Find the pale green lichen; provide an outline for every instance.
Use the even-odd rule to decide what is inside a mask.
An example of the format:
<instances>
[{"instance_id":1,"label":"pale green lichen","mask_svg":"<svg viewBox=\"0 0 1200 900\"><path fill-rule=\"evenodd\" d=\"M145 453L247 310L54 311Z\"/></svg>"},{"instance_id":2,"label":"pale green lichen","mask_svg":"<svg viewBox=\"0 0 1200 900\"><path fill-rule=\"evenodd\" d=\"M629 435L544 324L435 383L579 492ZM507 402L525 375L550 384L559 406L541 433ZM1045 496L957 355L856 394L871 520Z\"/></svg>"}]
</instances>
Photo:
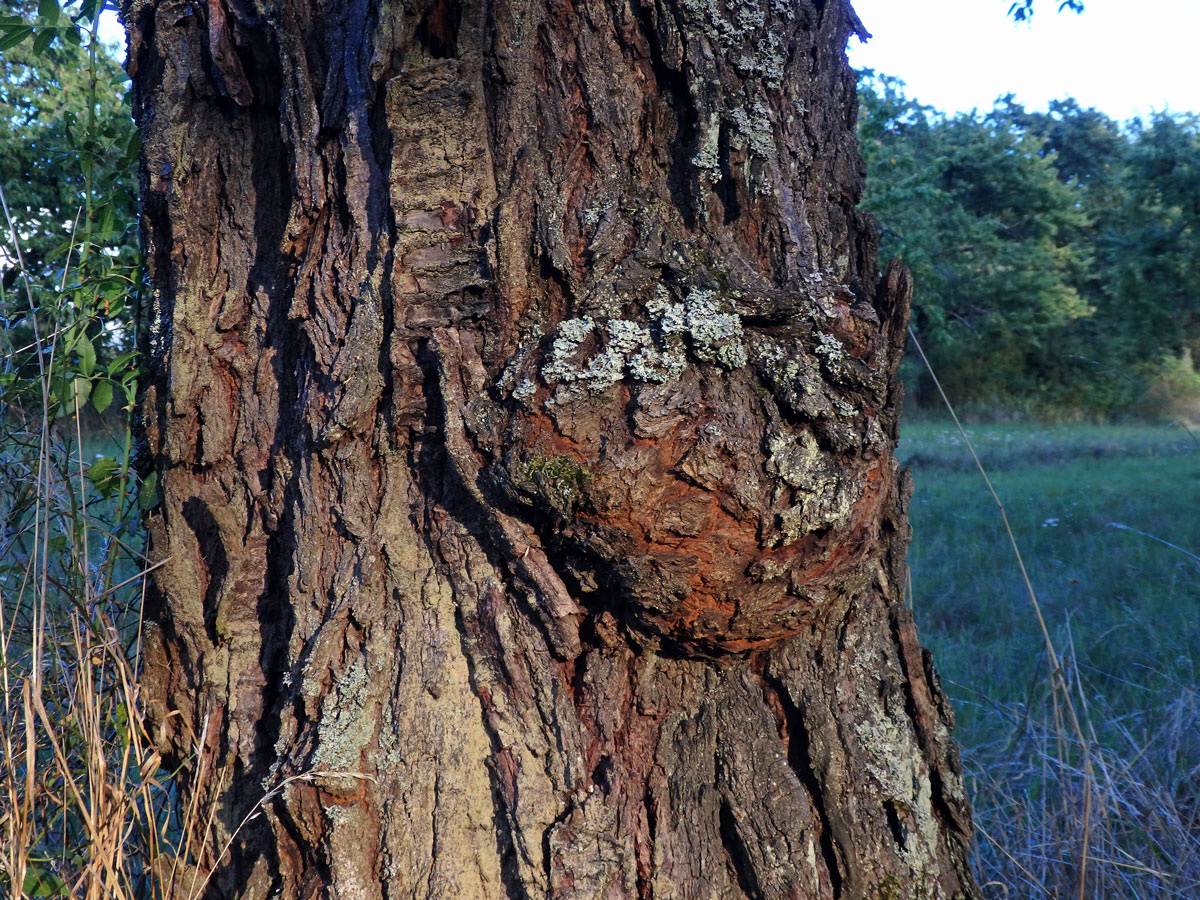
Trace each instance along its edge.
<instances>
[{"instance_id":1,"label":"pale green lichen","mask_svg":"<svg viewBox=\"0 0 1200 900\"><path fill-rule=\"evenodd\" d=\"M740 317L733 313L724 311L719 307L715 292L705 289L693 289L686 298L683 313L683 323L690 338L690 348L694 356L702 362L715 362L728 369L735 369L745 365L747 360ZM664 315L664 330L668 320Z\"/></svg>"},{"instance_id":2,"label":"pale green lichen","mask_svg":"<svg viewBox=\"0 0 1200 900\"><path fill-rule=\"evenodd\" d=\"M933 787L928 773L919 762L909 721L900 698L888 699L881 710L874 696L857 700L866 714L854 725L854 732L865 752L865 764L883 800L897 810L904 810L906 823L903 840L899 847L902 858L916 870L936 855L939 838L939 827L933 811ZM863 648L855 657L855 668L865 673L878 673L886 665L876 652ZM861 692L867 689L859 685L854 689Z\"/></svg>"},{"instance_id":3,"label":"pale green lichen","mask_svg":"<svg viewBox=\"0 0 1200 900\"><path fill-rule=\"evenodd\" d=\"M531 379L525 378L517 386L512 389L512 396L520 402L524 402L532 398L536 394L537 386Z\"/></svg>"},{"instance_id":4,"label":"pale green lichen","mask_svg":"<svg viewBox=\"0 0 1200 900\"><path fill-rule=\"evenodd\" d=\"M548 386L560 386L553 402L562 404L578 398L584 393L601 393L626 378L661 384L679 379L686 367L688 350L697 361L713 363L732 370L748 363L740 318L721 304L714 291L699 288L691 291L682 303L671 302L670 295L661 289L646 305L651 318L650 326L625 318L613 318L602 324L589 316L567 320L560 324L540 376ZM533 395L529 388L520 386L522 399ZM590 342L598 348L589 355L586 348Z\"/></svg>"},{"instance_id":5,"label":"pale green lichen","mask_svg":"<svg viewBox=\"0 0 1200 900\"><path fill-rule=\"evenodd\" d=\"M731 109L731 116L738 131L744 138L752 151L762 157L772 157L776 152L773 127L769 112L760 101L756 101L749 108L738 106Z\"/></svg>"},{"instance_id":6,"label":"pale green lichen","mask_svg":"<svg viewBox=\"0 0 1200 900\"><path fill-rule=\"evenodd\" d=\"M735 64L744 74L761 76L769 88L778 88L781 84L787 57L787 47L779 30L766 27L766 5L757 0L684 0L685 9L702 20L702 28L707 36L729 53L736 53ZM781 15L789 16L795 14L784 4L774 4Z\"/></svg>"},{"instance_id":7,"label":"pale green lichen","mask_svg":"<svg viewBox=\"0 0 1200 900\"><path fill-rule=\"evenodd\" d=\"M693 165L701 170L702 176L713 182L720 180L721 174L720 169L719 150L720 120L718 116L711 115L701 133L697 151L692 160Z\"/></svg>"},{"instance_id":8,"label":"pale green lichen","mask_svg":"<svg viewBox=\"0 0 1200 900\"><path fill-rule=\"evenodd\" d=\"M331 692L324 698L318 722L318 738L312 760L314 767L334 771L358 771L362 750L369 745L374 733L374 722L371 716L364 715L369 681L365 663L360 657L339 678Z\"/></svg>"},{"instance_id":9,"label":"pale green lichen","mask_svg":"<svg viewBox=\"0 0 1200 900\"><path fill-rule=\"evenodd\" d=\"M802 536L820 528L842 525L849 516L857 497L852 482L844 482L839 476L838 468L821 449L811 431L806 429L796 432L774 431L768 435L765 467L768 474L794 490L794 504L777 516L778 544L789 545Z\"/></svg>"},{"instance_id":10,"label":"pale green lichen","mask_svg":"<svg viewBox=\"0 0 1200 900\"><path fill-rule=\"evenodd\" d=\"M823 332L819 337L819 342L815 352L819 355L826 358L830 362L840 361L844 356L844 348L841 342L834 336Z\"/></svg>"},{"instance_id":11,"label":"pale green lichen","mask_svg":"<svg viewBox=\"0 0 1200 900\"><path fill-rule=\"evenodd\" d=\"M636 322L623 319L613 319L608 322L606 328L608 339L607 348L622 354L632 353L651 343L651 336L648 328Z\"/></svg>"},{"instance_id":12,"label":"pale green lichen","mask_svg":"<svg viewBox=\"0 0 1200 900\"><path fill-rule=\"evenodd\" d=\"M591 336L595 329L595 321L590 317L565 320L558 325L556 336L552 343L549 361L543 366L541 372L543 380L550 385L581 380L583 376L575 358L584 342Z\"/></svg>"},{"instance_id":13,"label":"pale green lichen","mask_svg":"<svg viewBox=\"0 0 1200 900\"><path fill-rule=\"evenodd\" d=\"M771 393L781 406L800 416L812 420L824 419L833 415L835 411L825 383L819 371L817 359L794 346L759 336L753 345L754 361L762 379L771 388Z\"/></svg>"},{"instance_id":14,"label":"pale green lichen","mask_svg":"<svg viewBox=\"0 0 1200 900\"><path fill-rule=\"evenodd\" d=\"M519 375L531 353L537 348L543 335L541 327L534 323L523 336L517 351L509 360L495 385L501 392L510 393L519 400L527 399L536 390L536 386L528 378L518 381Z\"/></svg>"},{"instance_id":15,"label":"pale green lichen","mask_svg":"<svg viewBox=\"0 0 1200 900\"><path fill-rule=\"evenodd\" d=\"M584 223L589 227L595 227L613 209L616 204L613 200L608 200L602 203L586 207L584 211L583 218Z\"/></svg>"},{"instance_id":16,"label":"pale green lichen","mask_svg":"<svg viewBox=\"0 0 1200 900\"><path fill-rule=\"evenodd\" d=\"M629 373L636 379L641 381L664 384L678 380L682 376L687 364L686 356L681 349L669 347L662 351L647 347L629 359Z\"/></svg>"},{"instance_id":17,"label":"pale green lichen","mask_svg":"<svg viewBox=\"0 0 1200 900\"><path fill-rule=\"evenodd\" d=\"M767 471L790 486L805 491L814 492L834 486L837 480L820 474L821 452L810 430L803 430L796 436L781 432L774 432L768 436L767 447L768 452Z\"/></svg>"},{"instance_id":18,"label":"pale green lichen","mask_svg":"<svg viewBox=\"0 0 1200 900\"><path fill-rule=\"evenodd\" d=\"M543 369L543 378L550 384L583 382L591 392L601 392L622 380L627 370L628 357L652 344L649 329L638 323L623 319L612 319L605 324L601 333L603 348L584 363L577 358L584 341L599 329L591 317L565 321L560 327L558 336L553 343L550 362Z\"/></svg>"}]
</instances>

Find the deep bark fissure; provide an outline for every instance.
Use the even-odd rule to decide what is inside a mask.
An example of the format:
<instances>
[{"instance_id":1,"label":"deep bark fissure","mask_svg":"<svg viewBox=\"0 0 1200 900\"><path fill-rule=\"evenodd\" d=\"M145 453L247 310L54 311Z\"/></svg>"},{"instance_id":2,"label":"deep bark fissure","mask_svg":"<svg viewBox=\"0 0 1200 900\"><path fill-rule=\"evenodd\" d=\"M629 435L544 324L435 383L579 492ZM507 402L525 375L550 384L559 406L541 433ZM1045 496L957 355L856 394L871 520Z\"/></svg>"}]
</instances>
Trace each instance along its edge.
<instances>
[{"instance_id":1,"label":"deep bark fissure","mask_svg":"<svg viewBox=\"0 0 1200 900\"><path fill-rule=\"evenodd\" d=\"M754 868L746 847L738 833L736 821L729 803L723 800L720 804L719 821L720 832L727 862L734 874L739 887L746 900L763 900L763 894L758 884Z\"/></svg>"},{"instance_id":2,"label":"deep bark fissure","mask_svg":"<svg viewBox=\"0 0 1200 900\"><path fill-rule=\"evenodd\" d=\"M784 742L787 763L809 797L811 808L818 820L818 842L821 856L830 881L834 900L842 896L844 861L833 834L833 825L826 813L826 799L809 750L809 738L803 715L786 688L764 672L759 675L764 691L771 695L767 706L777 706L780 718L781 736Z\"/></svg>"},{"instance_id":3,"label":"deep bark fissure","mask_svg":"<svg viewBox=\"0 0 1200 900\"><path fill-rule=\"evenodd\" d=\"M652 864L652 856L656 838L657 822L655 798L648 776L642 783L642 804L646 818L647 834L647 854L650 858L645 860L639 859L637 887L637 894L638 900L652 900L654 894L652 878L649 870Z\"/></svg>"},{"instance_id":4,"label":"deep bark fissure","mask_svg":"<svg viewBox=\"0 0 1200 900\"><path fill-rule=\"evenodd\" d=\"M445 59L457 56L458 33L463 13L460 4L451 0L436 0L431 7L422 17L415 31L415 40L435 59Z\"/></svg>"},{"instance_id":5,"label":"deep bark fissure","mask_svg":"<svg viewBox=\"0 0 1200 900\"><path fill-rule=\"evenodd\" d=\"M741 205L738 199L737 187L730 157L730 128L726 122L720 126L718 141L718 161L720 177L715 186L714 190L724 206L723 225L731 225L741 216Z\"/></svg>"},{"instance_id":6,"label":"deep bark fissure","mask_svg":"<svg viewBox=\"0 0 1200 900\"><path fill-rule=\"evenodd\" d=\"M696 151L698 120L690 86L684 73L666 62L656 18L660 16L672 17L674 29L679 29L680 25L673 10L657 3L653 11L651 3L641 3L636 11L647 46L657 85L674 118L675 129L668 145L671 163L665 177L672 201L686 228L693 229L696 224L696 212L692 189L695 176L692 159Z\"/></svg>"}]
</instances>

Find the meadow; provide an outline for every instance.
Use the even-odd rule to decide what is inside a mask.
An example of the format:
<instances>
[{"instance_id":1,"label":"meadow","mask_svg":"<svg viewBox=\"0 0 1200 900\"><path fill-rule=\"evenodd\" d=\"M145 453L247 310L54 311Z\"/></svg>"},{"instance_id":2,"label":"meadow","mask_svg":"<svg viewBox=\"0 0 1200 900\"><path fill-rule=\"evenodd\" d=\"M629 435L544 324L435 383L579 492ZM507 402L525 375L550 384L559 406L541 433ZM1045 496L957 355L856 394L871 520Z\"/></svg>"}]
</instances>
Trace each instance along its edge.
<instances>
[{"instance_id":1,"label":"meadow","mask_svg":"<svg viewBox=\"0 0 1200 900\"><path fill-rule=\"evenodd\" d=\"M965 429L1002 500L1054 646L1053 664L999 513L954 425L916 422L902 427L899 456L914 469L909 603L956 711L957 731L977 819L977 865L989 898L1046 896L1193 898L1200 895L1200 732L1195 655L1200 633L1200 440L1182 426L984 425Z\"/></svg>"}]
</instances>

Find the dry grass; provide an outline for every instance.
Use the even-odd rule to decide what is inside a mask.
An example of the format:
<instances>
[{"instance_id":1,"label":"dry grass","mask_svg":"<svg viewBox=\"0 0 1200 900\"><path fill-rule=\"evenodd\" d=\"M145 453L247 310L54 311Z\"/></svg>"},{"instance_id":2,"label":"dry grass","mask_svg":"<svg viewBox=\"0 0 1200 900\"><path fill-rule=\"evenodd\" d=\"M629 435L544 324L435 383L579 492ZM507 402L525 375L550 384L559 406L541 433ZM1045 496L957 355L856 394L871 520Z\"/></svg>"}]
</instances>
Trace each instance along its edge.
<instances>
[{"instance_id":1,"label":"dry grass","mask_svg":"<svg viewBox=\"0 0 1200 900\"><path fill-rule=\"evenodd\" d=\"M1090 771L1081 764L1085 753L1048 702L1041 705L1043 713L1035 718L1015 709L1005 711L1010 726L1002 739L963 749L975 806L978 869L989 896L1033 898L1192 898L1200 895L1200 796L1195 763L1200 735L1200 710L1194 690L1184 690L1164 707L1120 716L1094 695L1090 705L1085 682L1073 681L1077 705L1089 707L1086 725ZM1102 728L1092 727L1092 715L1102 717Z\"/></svg>"},{"instance_id":2,"label":"dry grass","mask_svg":"<svg viewBox=\"0 0 1200 900\"><path fill-rule=\"evenodd\" d=\"M159 777L159 758L142 726L143 695L138 676L138 615L142 577L116 585L121 543L99 519L99 503L82 471L77 441L56 440L52 429L41 435L21 427L20 410L9 409L0 462L6 529L0 555L0 677L4 691L0 713L0 883L10 895L129 899L150 895L146 874L164 839L166 824L160 814L167 791Z\"/></svg>"},{"instance_id":3,"label":"dry grass","mask_svg":"<svg viewBox=\"0 0 1200 900\"><path fill-rule=\"evenodd\" d=\"M22 292L0 296L4 323L21 322L25 331L1 331L3 389L0 398L0 666L0 893L12 897L144 898L155 895L149 872L168 840L169 823L164 813L169 792L155 747L143 727L144 692L139 682L139 642L144 570L129 542L138 529L137 482L131 471L128 427L101 480L85 459L81 409L94 385L113 376L96 370L94 348L84 335L94 325L84 291L67 287L88 246L71 243L57 291L27 273L4 193L0 191L10 241L5 259L16 262Z\"/></svg>"}]
</instances>

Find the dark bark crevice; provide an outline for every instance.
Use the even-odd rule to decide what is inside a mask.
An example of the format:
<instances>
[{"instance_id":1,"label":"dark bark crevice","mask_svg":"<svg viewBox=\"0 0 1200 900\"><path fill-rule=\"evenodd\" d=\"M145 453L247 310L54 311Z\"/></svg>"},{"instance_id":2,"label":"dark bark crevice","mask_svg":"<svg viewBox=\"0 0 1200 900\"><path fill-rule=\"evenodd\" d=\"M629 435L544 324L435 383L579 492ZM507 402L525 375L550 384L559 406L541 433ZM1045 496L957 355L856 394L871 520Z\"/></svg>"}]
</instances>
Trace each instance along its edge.
<instances>
[{"instance_id":1,"label":"dark bark crevice","mask_svg":"<svg viewBox=\"0 0 1200 900\"><path fill-rule=\"evenodd\" d=\"M806 792L817 823L817 839L822 859L831 884L833 900L842 897L844 862L834 836L834 826L827 812L829 802L810 751L810 738L803 714L788 689L769 673L763 672L759 676L768 706L777 712L788 765Z\"/></svg>"},{"instance_id":2,"label":"dark bark crevice","mask_svg":"<svg viewBox=\"0 0 1200 900\"><path fill-rule=\"evenodd\" d=\"M697 226L696 196L696 171L693 159L698 148L699 119L691 87L682 67L669 62L666 55L667 34L680 32L680 27L673 9L655 0L640 0L634 11L639 18L654 74L659 96L665 101L674 121L674 133L670 140L669 149L671 162L666 178L671 199L685 227L690 230Z\"/></svg>"},{"instance_id":3,"label":"dark bark crevice","mask_svg":"<svg viewBox=\"0 0 1200 900\"><path fill-rule=\"evenodd\" d=\"M436 0L422 16L414 33L415 40L433 59L448 59L458 56L458 34L463 13L460 4L454 0Z\"/></svg>"},{"instance_id":4,"label":"dark bark crevice","mask_svg":"<svg viewBox=\"0 0 1200 900\"><path fill-rule=\"evenodd\" d=\"M736 222L741 214L741 204L738 198L738 187L731 164L730 131L729 124L723 122L720 127L718 142L718 164L721 177L714 187L714 192L720 199L724 208L723 217L723 224L727 226Z\"/></svg>"},{"instance_id":5,"label":"dark bark crevice","mask_svg":"<svg viewBox=\"0 0 1200 900\"><path fill-rule=\"evenodd\" d=\"M741 837L730 803L726 800L722 800L719 809L719 829L727 863L744 897L748 900L764 900L764 895L759 885L754 864Z\"/></svg>"},{"instance_id":6,"label":"dark bark crevice","mask_svg":"<svg viewBox=\"0 0 1200 900\"><path fill-rule=\"evenodd\" d=\"M218 612L218 601L230 568L222 541L221 531L212 513L199 498L193 498L182 504L181 513L197 541L197 551L206 564L206 579L202 601L204 613L203 618L204 626L210 640L215 647L223 640L216 630L216 619Z\"/></svg>"}]
</instances>

